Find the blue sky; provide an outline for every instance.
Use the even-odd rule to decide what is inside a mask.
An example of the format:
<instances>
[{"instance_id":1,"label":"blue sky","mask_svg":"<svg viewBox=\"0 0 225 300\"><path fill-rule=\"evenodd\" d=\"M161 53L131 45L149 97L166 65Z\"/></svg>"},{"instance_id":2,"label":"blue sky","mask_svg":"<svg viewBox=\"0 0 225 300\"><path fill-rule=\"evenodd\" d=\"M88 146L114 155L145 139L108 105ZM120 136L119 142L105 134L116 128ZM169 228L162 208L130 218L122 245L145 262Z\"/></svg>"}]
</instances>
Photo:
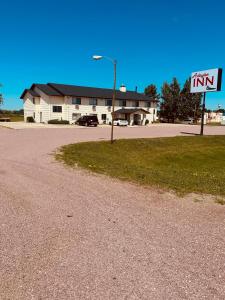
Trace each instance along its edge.
<instances>
[{"instance_id":1,"label":"blue sky","mask_svg":"<svg viewBox=\"0 0 225 300\"><path fill-rule=\"evenodd\" d=\"M164 81L169 81L176 76L182 85L192 71L221 67L225 70L225 0L172 1L160 0L156 1L146 0L119 1L87 0L68 0L10 1L1 1L0 36L0 82L4 85L1 89L5 99L4 109L16 109L22 107L22 102L19 98L22 91L33 83L44 83L51 82L111 88L113 77L111 64L107 61L92 61L91 57L94 53L109 56L118 59L118 76L117 87L124 82L129 90L134 90L136 85L141 93L150 82L156 84L159 89ZM218 104L225 108L225 74L224 74L222 92L207 94L207 108L216 108Z\"/></svg>"}]
</instances>

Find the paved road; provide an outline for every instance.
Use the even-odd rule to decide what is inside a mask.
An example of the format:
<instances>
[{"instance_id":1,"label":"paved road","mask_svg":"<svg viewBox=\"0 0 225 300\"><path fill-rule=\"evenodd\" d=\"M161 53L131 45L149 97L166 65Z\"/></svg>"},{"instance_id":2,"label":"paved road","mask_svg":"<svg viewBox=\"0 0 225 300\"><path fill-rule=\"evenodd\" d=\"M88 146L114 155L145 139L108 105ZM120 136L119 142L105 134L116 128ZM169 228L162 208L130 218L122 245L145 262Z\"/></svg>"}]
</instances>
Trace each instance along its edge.
<instances>
[{"instance_id":1,"label":"paved road","mask_svg":"<svg viewBox=\"0 0 225 300\"><path fill-rule=\"evenodd\" d=\"M101 176L92 175L80 170L71 170L54 161L52 151L62 144L93 139L106 139L109 135L109 128L57 129L36 129L14 130L0 128L0 204L0 300L50 299L155 299L225 299L225 231L224 207L209 201L193 202L201 196L195 196L180 199L170 193L140 187ZM147 128L116 128L115 133L117 137L147 137L176 135L184 131L198 132L200 128L193 126L177 126L171 125L167 127L161 125ZM205 129L210 134L225 134L225 127L209 127Z\"/></svg>"}]
</instances>

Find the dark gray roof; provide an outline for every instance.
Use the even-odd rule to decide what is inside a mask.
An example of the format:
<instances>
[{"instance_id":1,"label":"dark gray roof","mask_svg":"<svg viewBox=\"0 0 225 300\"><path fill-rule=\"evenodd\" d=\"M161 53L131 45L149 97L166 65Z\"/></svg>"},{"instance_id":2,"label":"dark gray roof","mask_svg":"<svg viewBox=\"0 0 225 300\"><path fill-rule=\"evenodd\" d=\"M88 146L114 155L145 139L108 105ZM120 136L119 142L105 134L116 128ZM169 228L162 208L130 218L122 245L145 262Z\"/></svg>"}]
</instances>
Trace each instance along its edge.
<instances>
[{"instance_id":1,"label":"dark gray roof","mask_svg":"<svg viewBox=\"0 0 225 300\"><path fill-rule=\"evenodd\" d=\"M127 108L121 108L123 109L119 109L115 111L115 114L129 114L142 111L143 113L148 114L149 114L149 111L145 110L141 108L131 108L133 109Z\"/></svg>"},{"instance_id":2,"label":"dark gray roof","mask_svg":"<svg viewBox=\"0 0 225 300\"><path fill-rule=\"evenodd\" d=\"M34 90L30 89L25 89L22 95L21 94L21 98L23 98L27 92L29 93L34 97L40 97L39 94L37 94Z\"/></svg>"},{"instance_id":3,"label":"dark gray roof","mask_svg":"<svg viewBox=\"0 0 225 300\"><path fill-rule=\"evenodd\" d=\"M34 89L36 87L38 88L43 92L48 95L53 96L64 96L64 95L60 93L49 85L50 84L33 84L31 88L32 89Z\"/></svg>"},{"instance_id":4,"label":"dark gray roof","mask_svg":"<svg viewBox=\"0 0 225 300\"><path fill-rule=\"evenodd\" d=\"M34 90L35 87L39 88L41 91L50 96L69 96L80 97L95 98L112 99L113 91L112 89L86 87L71 85L49 83L47 84L33 84L30 89L30 90ZM151 99L147 96L143 94L132 91L122 92L118 90L116 92L116 99L123 100L138 100L151 101ZM24 92L21 96L22 99L24 95Z\"/></svg>"},{"instance_id":5,"label":"dark gray roof","mask_svg":"<svg viewBox=\"0 0 225 300\"><path fill-rule=\"evenodd\" d=\"M49 83L48 85L52 87L60 93L66 96L72 96L87 97L102 98L111 99L113 94L113 90L111 89L100 88L86 87L70 85L59 84ZM150 101L149 97L148 97L143 94L132 91L122 92L118 90L116 92L116 99L127 100L143 100Z\"/></svg>"}]
</instances>

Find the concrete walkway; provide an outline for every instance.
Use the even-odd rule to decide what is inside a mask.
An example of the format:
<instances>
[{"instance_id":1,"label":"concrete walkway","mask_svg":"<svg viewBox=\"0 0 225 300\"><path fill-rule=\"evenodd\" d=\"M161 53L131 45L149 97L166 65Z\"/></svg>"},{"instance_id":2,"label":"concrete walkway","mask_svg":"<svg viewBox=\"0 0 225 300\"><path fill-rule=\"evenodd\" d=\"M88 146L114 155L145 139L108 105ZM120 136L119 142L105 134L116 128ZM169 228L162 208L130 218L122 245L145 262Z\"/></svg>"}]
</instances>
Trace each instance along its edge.
<instances>
[{"instance_id":1,"label":"concrete walkway","mask_svg":"<svg viewBox=\"0 0 225 300\"><path fill-rule=\"evenodd\" d=\"M131 184L92 174L77 169L73 170L65 167L54 160L52 153L60 145L82 141L108 139L110 135L110 128L100 128L48 129L41 128L14 130L0 128L0 254L0 299L6 300L55 299L62 300L87 299L102 300L111 299L115 300L126 299L174 299L225 299L225 234L225 208L211 201L209 197L193 195L180 199L172 193L140 187ZM132 128L115 128L115 137L120 138L149 137L180 135L184 132L195 133L199 132L199 127L195 126L154 125L150 127ZM225 127L207 127L205 131L209 134L225 134Z\"/></svg>"},{"instance_id":2,"label":"concrete walkway","mask_svg":"<svg viewBox=\"0 0 225 300\"><path fill-rule=\"evenodd\" d=\"M81 126L69 125L51 124L35 123L17 122L1 122L0 125L3 127L14 129L32 129L41 128L45 129L52 128L64 128L62 129L69 128L79 127Z\"/></svg>"}]
</instances>

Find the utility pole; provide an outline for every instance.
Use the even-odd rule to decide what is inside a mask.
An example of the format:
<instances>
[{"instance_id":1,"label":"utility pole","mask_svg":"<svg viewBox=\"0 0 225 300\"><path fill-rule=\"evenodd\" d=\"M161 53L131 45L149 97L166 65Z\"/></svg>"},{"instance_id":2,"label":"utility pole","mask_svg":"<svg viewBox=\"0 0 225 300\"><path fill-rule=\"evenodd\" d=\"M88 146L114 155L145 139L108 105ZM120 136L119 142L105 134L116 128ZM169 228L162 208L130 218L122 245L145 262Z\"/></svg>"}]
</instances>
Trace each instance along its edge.
<instances>
[{"instance_id":1,"label":"utility pole","mask_svg":"<svg viewBox=\"0 0 225 300\"><path fill-rule=\"evenodd\" d=\"M115 108L116 92L116 73L117 61L115 60L113 61L114 67L114 81L113 92L112 107L112 117L111 132L111 144L113 144L114 140L114 114Z\"/></svg>"},{"instance_id":2,"label":"utility pole","mask_svg":"<svg viewBox=\"0 0 225 300\"><path fill-rule=\"evenodd\" d=\"M114 141L114 119L115 111L116 93L116 86L117 68L117 60L114 59L110 57L97 55L95 55L94 54L93 59L96 60L106 59L112 62L114 67L114 80L113 89L112 106L112 114L111 131L111 138L110 140L112 145Z\"/></svg>"}]
</instances>

